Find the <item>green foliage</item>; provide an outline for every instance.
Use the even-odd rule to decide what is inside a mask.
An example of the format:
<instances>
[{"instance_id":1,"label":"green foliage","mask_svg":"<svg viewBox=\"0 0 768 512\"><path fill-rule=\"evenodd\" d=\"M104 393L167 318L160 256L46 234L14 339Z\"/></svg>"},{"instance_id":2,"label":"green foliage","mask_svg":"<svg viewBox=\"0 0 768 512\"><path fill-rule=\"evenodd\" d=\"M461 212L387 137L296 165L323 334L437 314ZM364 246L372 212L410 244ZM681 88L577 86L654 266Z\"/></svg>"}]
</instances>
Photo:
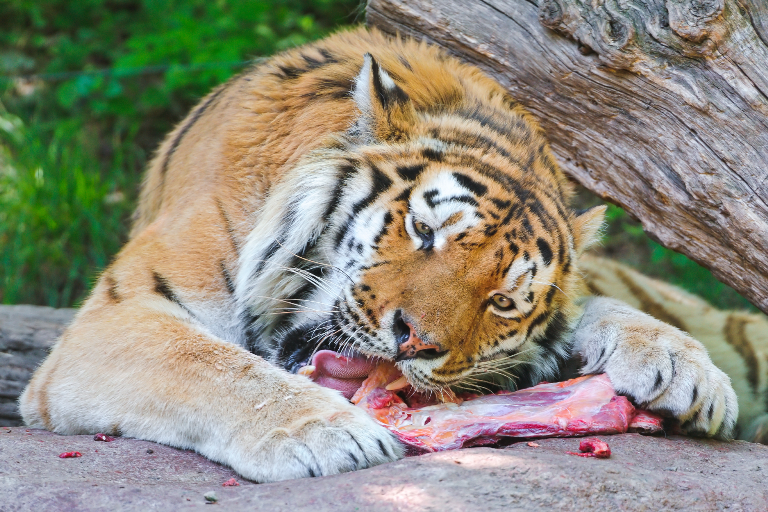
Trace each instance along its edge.
<instances>
[{"instance_id":1,"label":"green foliage","mask_svg":"<svg viewBox=\"0 0 768 512\"><path fill-rule=\"evenodd\" d=\"M84 298L92 280L124 243L143 168L158 142L200 97L255 59L323 36L336 26L355 22L360 10L359 0L77 0L10 0L0 3L0 302L72 306ZM8 78L33 75L29 79Z\"/></svg>"},{"instance_id":2,"label":"green foliage","mask_svg":"<svg viewBox=\"0 0 768 512\"><path fill-rule=\"evenodd\" d=\"M727 309L743 309L758 311L755 307L731 288L720 282L705 268L681 254L666 248L648 238L640 224L619 207L609 205L606 217L608 228L604 241L603 251L609 256L622 260L634 266L643 273L677 285L704 298L714 306Z\"/></svg>"}]
</instances>

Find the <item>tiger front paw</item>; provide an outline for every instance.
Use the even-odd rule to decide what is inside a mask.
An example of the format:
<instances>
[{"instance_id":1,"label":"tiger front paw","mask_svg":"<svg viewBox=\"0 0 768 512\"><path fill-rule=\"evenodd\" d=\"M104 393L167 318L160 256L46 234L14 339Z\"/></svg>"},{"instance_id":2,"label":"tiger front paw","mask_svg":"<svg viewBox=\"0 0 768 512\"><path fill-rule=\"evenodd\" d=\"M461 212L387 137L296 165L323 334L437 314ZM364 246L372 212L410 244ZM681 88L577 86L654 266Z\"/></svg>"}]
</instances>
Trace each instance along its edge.
<instances>
[{"instance_id":1,"label":"tiger front paw","mask_svg":"<svg viewBox=\"0 0 768 512\"><path fill-rule=\"evenodd\" d=\"M606 372L617 393L630 397L640 407L679 419L684 433L728 439L732 438L738 412L737 398L728 376L713 364L704 347L686 333L616 300L604 298L591 299L574 334L574 350L579 353L584 363L582 374Z\"/></svg>"},{"instance_id":2,"label":"tiger front paw","mask_svg":"<svg viewBox=\"0 0 768 512\"><path fill-rule=\"evenodd\" d=\"M229 461L233 468L247 478L260 482L268 482L299 478L331 475L365 468L400 459L403 455L403 447L390 432L378 424L363 411L337 396L334 400L313 404L309 407L301 407L307 412L286 426L274 428L257 440L243 439L252 445L238 454L237 460Z\"/></svg>"}]
</instances>

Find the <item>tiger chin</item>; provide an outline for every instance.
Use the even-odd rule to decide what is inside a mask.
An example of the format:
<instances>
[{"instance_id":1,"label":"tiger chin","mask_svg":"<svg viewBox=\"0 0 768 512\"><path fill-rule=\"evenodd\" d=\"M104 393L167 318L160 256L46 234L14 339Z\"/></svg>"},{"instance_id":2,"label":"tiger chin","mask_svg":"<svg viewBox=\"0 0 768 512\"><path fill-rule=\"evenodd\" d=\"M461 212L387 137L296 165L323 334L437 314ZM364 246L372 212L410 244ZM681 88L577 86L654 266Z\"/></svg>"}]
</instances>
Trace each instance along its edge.
<instances>
[{"instance_id":1,"label":"tiger chin","mask_svg":"<svg viewBox=\"0 0 768 512\"><path fill-rule=\"evenodd\" d=\"M603 206L578 215L568 208L570 189L536 123L495 81L426 44L357 29L284 53L247 71L210 93L162 143L146 174L129 241L100 278L93 292L21 396L20 408L27 425L65 434L108 432L194 450L258 482L334 474L396 460L404 452L393 436L335 391L297 373L320 349L394 361L415 388L434 391L467 384L497 361L515 364L515 386L560 378L569 359L582 359L584 373L607 372L616 389L645 407L678 418L689 432L729 439L739 410L729 378L714 366L702 345L681 331L616 300L587 295L578 258L595 240L603 221Z\"/></svg>"}]
</instances>

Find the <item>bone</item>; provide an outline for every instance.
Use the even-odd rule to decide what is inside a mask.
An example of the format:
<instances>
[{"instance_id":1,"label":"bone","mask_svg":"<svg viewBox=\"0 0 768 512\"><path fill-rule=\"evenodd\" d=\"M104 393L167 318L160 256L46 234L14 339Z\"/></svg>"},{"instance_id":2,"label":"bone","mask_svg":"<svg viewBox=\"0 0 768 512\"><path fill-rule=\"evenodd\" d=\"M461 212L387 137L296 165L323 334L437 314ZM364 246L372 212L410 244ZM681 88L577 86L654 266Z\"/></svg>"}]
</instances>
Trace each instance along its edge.
<instances>
[{"instance_id":1,"label":"bone","mask_svg":"<svg viewBox=\"0 0 768 512\"><path fill-rule=\"evenodd\" d=\"M316 368L315 366L311 365L306 365L299 369L297 373L301 375L304 375L309 377L315 372Z\"/></svg>"},{"instance_id":2,"label":"bone","mask_svg":"<svg viewBox=\"0 0 768 512\"><path fill-rule=\"evenodd\" d=\"M395 391L404 388L410 384L405 376L401 376L401 377L387 385L385 389L388 391Z\"/></svg>"}]
</instances>

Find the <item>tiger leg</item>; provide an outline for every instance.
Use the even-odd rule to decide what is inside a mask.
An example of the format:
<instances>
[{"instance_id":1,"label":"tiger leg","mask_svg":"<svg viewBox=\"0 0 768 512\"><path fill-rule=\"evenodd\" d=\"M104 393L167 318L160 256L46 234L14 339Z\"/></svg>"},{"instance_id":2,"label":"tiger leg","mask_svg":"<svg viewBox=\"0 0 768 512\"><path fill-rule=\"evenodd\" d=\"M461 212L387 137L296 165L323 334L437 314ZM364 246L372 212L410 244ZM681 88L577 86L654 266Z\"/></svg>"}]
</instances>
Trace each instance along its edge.
<instances>
[{"instance_id":1,"label":"tiger leg","mask_svg":"<svg viewBox=\"0 0 768 512\"><path fill-rule=\"evenodd\" d=\"M617 392L631 398L641 407L680 419L684 432L728 439L732 437L738 414L737 398L728 376L713 364L703 345L681 330L658 320L618 300L601 297L593 297L586 300L581 318L574 331L574 353L579 355L583 363L582 374L607 373Z\"/></svg>"},{"instance_id":2,"label":"tiger leg","mask_svg":"<svg viewBox=\"0 0 768 512\"><path fill-rule=\"evenodd\" d=\"M126 300L116 306L85 307L31 381L19 402L26 424L64 434L86 434L108 432L194 450L211 459L229 465L245 477L261 482L333 474L367 467L400 458L401 447L388 432L336 392L321 387L302 376L290 374L235 345L218 339L189 319L185 311L173 303L144 297L142 301Z\"/></svg>"}]
</instances>

